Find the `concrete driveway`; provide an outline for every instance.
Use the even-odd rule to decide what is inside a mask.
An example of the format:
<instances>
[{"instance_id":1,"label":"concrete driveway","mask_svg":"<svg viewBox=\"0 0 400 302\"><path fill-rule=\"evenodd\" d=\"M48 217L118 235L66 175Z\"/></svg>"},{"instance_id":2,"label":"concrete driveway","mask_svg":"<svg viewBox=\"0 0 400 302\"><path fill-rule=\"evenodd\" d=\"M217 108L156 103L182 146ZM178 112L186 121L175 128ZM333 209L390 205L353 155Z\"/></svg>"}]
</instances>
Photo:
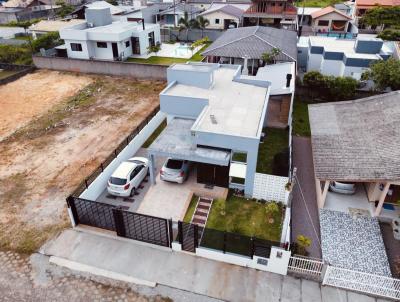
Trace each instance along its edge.
<instances>
[{"instance_id":1,"label":"concrete driveway","mask_svg":"<svg viewBox=\"0 0 400 302\"><path fill-rule=\"evenodd\" d=\"M292 240L295 241L298 235L304 235L312 239L312 243L308 249L311 257L320 258L321 260L322 255L321 248L319 215L316 197L315 178L314 173L311 143L311 139L307 137L301 137L293 136L293 164L297 169L297 173L296 186L294 187L292 205Z\"/></svg>"}]
</instances>

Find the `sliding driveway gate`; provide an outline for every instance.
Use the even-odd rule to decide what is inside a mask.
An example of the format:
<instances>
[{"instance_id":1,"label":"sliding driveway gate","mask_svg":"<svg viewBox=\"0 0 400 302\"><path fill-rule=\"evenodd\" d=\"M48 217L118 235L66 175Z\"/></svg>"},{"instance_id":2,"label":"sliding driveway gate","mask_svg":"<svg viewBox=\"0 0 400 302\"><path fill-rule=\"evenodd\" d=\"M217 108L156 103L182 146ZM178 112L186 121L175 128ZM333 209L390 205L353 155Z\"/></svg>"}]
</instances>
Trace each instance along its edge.
<instances>
[{"instance_id":1,"label":"sliding driveway gate","mask_svg":"<svg viewBox=\"0 0 400 302\"><path fill-rule=\"evenodd\" d=\"M112 205L74 197L68 197L67 202L68 206L71 210L76 224L82 224L109 230L116 232L118 236L132 239L162 246L171 247L172 237L172 221L163 218L140 214L126 211Z\"/></svg>"}]
</instances>

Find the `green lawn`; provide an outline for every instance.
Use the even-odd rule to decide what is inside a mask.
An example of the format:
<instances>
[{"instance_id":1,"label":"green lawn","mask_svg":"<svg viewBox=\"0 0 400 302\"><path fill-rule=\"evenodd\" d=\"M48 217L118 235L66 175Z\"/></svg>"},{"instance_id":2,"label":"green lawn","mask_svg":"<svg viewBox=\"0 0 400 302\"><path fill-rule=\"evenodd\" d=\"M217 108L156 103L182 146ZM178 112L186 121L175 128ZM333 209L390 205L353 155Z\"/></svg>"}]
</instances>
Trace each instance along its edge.
<instances>
[{"instance_id":1,"label":"green lawn","mask_svg":"<svg viewBox=\"0 0 400 302\"><path fill-rule=\"evenodd\" d=\"M148 64L167 65L171 65L175 63L185 63L188 61L200 61L204 58L201 56L201 52L205 50L210 44L209 43L205 45L196 53L189 59L179 58L164 57L156 56L152 56L147 59L135 58L129 58L128 57L127 62L131 62Z\"/></svg>"},{"instance_id":2,"label":"green lawn","mask_svg":"<svg viewBox=\"0 0 400 302\"><path fill-rule=\"evenodd\" d=\"M146 141L143 145L142 147L144 148L148 148L161 133L165 128L167 126L167 122L165 119L152 134Z\"/></svg>"},{"instance_id":3,"label":"green lawn","mask_svg":"<svg viewBox=\"0 0 400 302\"><path fill-rule=\"evenodd\" d=\"M211 211L209 215L206 227L208 228L240 234L248 236L253 236L262 239L274 241L279 241L281 236L283 212L283 207L279 205L280 211L273 215L273 222L269 221L266 213L265 204L259 203L252 200L231 195L226 200L218 199L214 200Z\"/></svg>"},{"instance_id":4,"label":"green lawn","mask_svg":"<svg viewBox=\"0 0 400 302\"><path fill-rule=\"evenodd\" d=\"M310 126L309 123L308 108L308 104L307 102L296 99L294 102L293 111L293 135L304 136L311 136Z\"/></svg>"},{"instance_id":5,"label":"green lawn","mask_svg":"<svg viewBox=\"0 0 400 302\"><path fill-rule=\"evenodd\" d=\"M273 160L275 155L283 151L288 148L289 140L288 131L284 129L264 128L263 131L266 135L264 142L259 145L258 158L257 163L257 167L256 171L259 173L273 174Z\"/></svg>"},{"instance_id":6,"label":"green lawn","mask_svg":"<svg viewBox=\"0 0 400 302\"><path fill-rule=\"evenodd\" d=\"M301 7L303 6L303 2L304 2L305 7L319 7L323 8L328 6L332 6L335 4L343 2L344 1L338 0L304 0L304 1L296 1L295 4L298 8L299 7L298 13L300 16L302 12Z\"/></svg>"},{"instance_id":7,"label":"green lawn","mask_svg":"<svg viewBox=\"0 0 400 302\"><path fill-rule=\"evenodd\" d=\"M14 40L15 39L20 40L29 41L30 37L31 36L15 36Z\"/></svg>"},{"instance_id":8,"label":"green lawn","mask_svg":"<svg viewBox=\"0 0 400 302\"><path fill-rule=\"evenodd\" d=\"M193 194L193 195L188 208L187 210L184 218L183 221L187 223L190 223L193 216L194 212L196 208L197 202L199 197Z\"/></svg>"}]
</instances>

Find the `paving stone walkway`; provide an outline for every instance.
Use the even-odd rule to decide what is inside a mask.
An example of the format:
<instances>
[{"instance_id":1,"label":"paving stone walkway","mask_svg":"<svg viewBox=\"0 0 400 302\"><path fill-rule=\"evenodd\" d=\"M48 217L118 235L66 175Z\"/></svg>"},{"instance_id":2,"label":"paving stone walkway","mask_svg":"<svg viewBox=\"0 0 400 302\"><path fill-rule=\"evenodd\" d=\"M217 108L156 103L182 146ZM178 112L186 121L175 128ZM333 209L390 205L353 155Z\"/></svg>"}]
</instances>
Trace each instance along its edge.
<instances>
[{"instance_id":1,"label":"paving stone walkway","mask_svg":"<svg viewBox=\"0 0 400 302\"><path fill-rule=\"evenodd\" d=\"M0 251L0 301L11 302L72 302L105 301L110 302L114 301L123 302L160 302L185 301L207 302L216 300L159 286L156 291L150 288L140 288L134 285L130 287L112 280L107 279L105 283L96 281L96 277L77 273L48 263L48 257L39 254L35 254L30 257L21 255L10 251Z\"/></svg>"}]
</instances>

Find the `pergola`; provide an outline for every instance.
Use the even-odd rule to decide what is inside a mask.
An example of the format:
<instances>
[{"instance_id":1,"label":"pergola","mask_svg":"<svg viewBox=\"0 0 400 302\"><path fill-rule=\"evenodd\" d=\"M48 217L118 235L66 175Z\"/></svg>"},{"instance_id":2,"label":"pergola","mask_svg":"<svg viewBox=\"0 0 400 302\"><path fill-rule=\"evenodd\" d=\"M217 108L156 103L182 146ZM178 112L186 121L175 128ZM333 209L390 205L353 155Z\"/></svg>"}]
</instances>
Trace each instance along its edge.
<instances>
[{"instance_id":1,"label":"pergola","mask_svg":"<svg viewBox=\"0 0 400 302\"><path fill-rule=\"evenodd\" d=\"M383 184L383 188L380 194L378 204L375 209L374 216L380 215L382 207L389 190L390 185L400 185L400 91L350 101L309 105L309 114L312 137L312 146L318 208L324 207L329 186L332 181L372 183Z\"/></svg>"}]
</instances>

